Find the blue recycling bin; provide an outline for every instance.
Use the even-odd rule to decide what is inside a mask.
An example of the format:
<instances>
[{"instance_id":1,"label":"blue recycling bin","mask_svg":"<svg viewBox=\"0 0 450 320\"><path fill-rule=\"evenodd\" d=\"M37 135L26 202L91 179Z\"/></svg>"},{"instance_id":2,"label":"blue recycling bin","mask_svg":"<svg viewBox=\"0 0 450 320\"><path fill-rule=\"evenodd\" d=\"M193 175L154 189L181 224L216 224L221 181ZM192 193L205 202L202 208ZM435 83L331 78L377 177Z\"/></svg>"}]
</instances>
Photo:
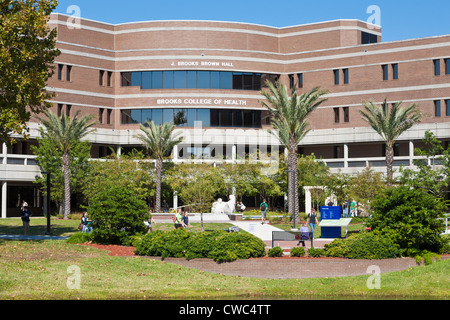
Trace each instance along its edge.
<instances>
[{"instance_id":1,"label":"blue recycling bin","mask_svg":"<svg viewBox=\"0 0 450 320\"><path fill-rule=\"evenodd\" d=\"M322 206L324 207L320 207L320 211L321 221L326 220L340 220L341 218L341 207L339 206ZM341 227L329 226L321 226L321 237L324 238L340 238L341 236Z\"/></svg>"}]
</instances>

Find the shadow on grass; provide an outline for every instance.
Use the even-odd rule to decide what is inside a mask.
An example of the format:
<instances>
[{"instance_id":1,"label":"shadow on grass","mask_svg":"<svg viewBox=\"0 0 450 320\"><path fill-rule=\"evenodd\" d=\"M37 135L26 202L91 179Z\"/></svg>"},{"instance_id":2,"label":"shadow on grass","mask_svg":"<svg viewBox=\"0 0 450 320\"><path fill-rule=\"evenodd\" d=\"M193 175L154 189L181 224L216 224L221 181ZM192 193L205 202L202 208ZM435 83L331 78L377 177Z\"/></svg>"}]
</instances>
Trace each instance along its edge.
<instances>
[{"instance_id":1,"label":"shadow on grass","mask_svg":"<svg viewBox=\"0 0 450 320\"><path fill-rule=\"evenodd\" d=\"M79 231L76 226L72 226L67 223L58 223L57 219L56 221L52 221L50 230L52 236L70 236ZM0 234L5 235L24 235L24 229L21 220L17 220L17 225L0 225ZM38 224L34 224L32 219L28 230L27 235L34 236L41 236L46 234L47 230L47 225Z\"/></svg>"}]
</instances>

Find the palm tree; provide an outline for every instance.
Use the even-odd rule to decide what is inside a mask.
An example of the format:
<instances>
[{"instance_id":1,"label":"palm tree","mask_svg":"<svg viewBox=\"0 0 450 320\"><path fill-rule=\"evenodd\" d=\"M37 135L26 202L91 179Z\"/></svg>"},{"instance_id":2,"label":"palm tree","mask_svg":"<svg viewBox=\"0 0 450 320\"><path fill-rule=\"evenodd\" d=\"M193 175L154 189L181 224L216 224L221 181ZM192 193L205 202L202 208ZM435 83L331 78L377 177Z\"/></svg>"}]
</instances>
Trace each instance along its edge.
<instances>
[{"instance_id":1,"label":"palm tree","mask_svg":"<svg viewBox=\"0 0 450 320\"><path fill-rule=\"evenodd\" d=\"M71 211L70 163L71 162L70 153L71 148L84 137L95 130L88 130L96 122L89 122L95 117L92 115L85 115L78 119L80 112L79 110L72 119L64 114L59 117L50 111L46 110L44 113L48 119L39 119L46 129L41 131L42 138L46 138L53 140L59 150L63 155L64 189L64 219L68 219Z\"/></svg>"},{"instance_id":2,"label":"palm tree","mask_svg":"<svg viewBox=\"0 0 450 320\"><path fill-rule=\"evenodd\" d=\"M281 85L278 81L275 85L267 80L266 84L269 90L260 92L269 102L262 101L262 105L266 107L271 113L273 127L277 132L269 131L278 138L280 142L288 151L289 193L289 211L296 217L299 211L298 194L298 184L297 160L298 146L301 141L310 130L307 118L322 103L327 100L321 97L328 92L319 89L317 87L308 92L299 96L294 85L289 96L286 85Z\"/></svg>"},{"instance_id":3,"label":"palm tree","mask_svg":"<svg viewBox=\"0 0 450 320\"><path fill-rule=\"evenodd\" d=\"M385 98L384 103L379 107L372 102L364 104L364 110L360 110L363 120L369 123L372 128L381 136L386 145L386 160L388 184L391 185L393 177L392 169L394 158L394 151L393 147L398 137L403 133L421 120L422 115L419 110L419 106L415 104L405 108L401 108L400 106L402 102L398 102L392 105L391 111L389 113L389 106Z\"/></svg>"},{"instance_id":4,"label":"palm tree","mask_svg":"<svg viewBox=\"0 0 450 320\"><path fill-rule=\"evenodd\" d=\"M182 141L179 133L172 135L175 128L175 124L168 122L158 126L152 121L147 121L146 125L150 128L146 129L142 124L140 127L142 133L135 136L142 142L149 152L152 157L156 160L156 199L155 212L161 212L161 182L163 159L171 152L174 147Z\"/></svg>"}]
</instances>

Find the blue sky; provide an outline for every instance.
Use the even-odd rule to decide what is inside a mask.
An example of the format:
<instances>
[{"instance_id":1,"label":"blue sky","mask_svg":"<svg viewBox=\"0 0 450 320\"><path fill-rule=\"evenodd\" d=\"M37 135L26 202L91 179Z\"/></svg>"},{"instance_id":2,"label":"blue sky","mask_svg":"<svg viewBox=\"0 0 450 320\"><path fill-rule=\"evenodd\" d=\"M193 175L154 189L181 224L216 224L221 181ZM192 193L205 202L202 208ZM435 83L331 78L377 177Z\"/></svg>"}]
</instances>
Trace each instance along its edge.
<instances>
[{"instance_id":1,"label":"blue sky","mask_svg":"<svg viewBox=\"0 0 450 320\"><path fill-rule=\"evenodd\" d=\"M450 34L450 0L444 0L338 0L183 0L60 0L56 12L67 14L68 6L77 5L81 11L81 17L116 24L137 21L162 20L210 20L244 22L281 27L339 19L359 19L367 22L375 12L366 13L370 5L377 5L380 10L381 25L383 29L383 41L390 41Z\"/></svg>"}]
</instances>

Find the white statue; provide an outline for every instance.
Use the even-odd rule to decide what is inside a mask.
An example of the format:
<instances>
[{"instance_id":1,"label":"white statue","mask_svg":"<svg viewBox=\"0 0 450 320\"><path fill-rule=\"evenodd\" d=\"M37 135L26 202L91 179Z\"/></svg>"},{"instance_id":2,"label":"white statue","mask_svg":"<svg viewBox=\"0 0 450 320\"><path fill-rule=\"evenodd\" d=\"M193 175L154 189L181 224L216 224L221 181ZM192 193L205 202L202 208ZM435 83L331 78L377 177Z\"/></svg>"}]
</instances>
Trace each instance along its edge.
<instances>
[{"instance_id":1,"label":"white statue","mask_svg":"<svg viewBox=\"0 0 450 320\"><path fill-rule=\"evenodd\" d=\"M236 203L235 196L230 194L229 198L231 199L227 202L223 202L222 198L219 198L217 202L214 202L212 208L211 213L216 214L230 214L234 212Z\"/></svg>"}]
</instances>

